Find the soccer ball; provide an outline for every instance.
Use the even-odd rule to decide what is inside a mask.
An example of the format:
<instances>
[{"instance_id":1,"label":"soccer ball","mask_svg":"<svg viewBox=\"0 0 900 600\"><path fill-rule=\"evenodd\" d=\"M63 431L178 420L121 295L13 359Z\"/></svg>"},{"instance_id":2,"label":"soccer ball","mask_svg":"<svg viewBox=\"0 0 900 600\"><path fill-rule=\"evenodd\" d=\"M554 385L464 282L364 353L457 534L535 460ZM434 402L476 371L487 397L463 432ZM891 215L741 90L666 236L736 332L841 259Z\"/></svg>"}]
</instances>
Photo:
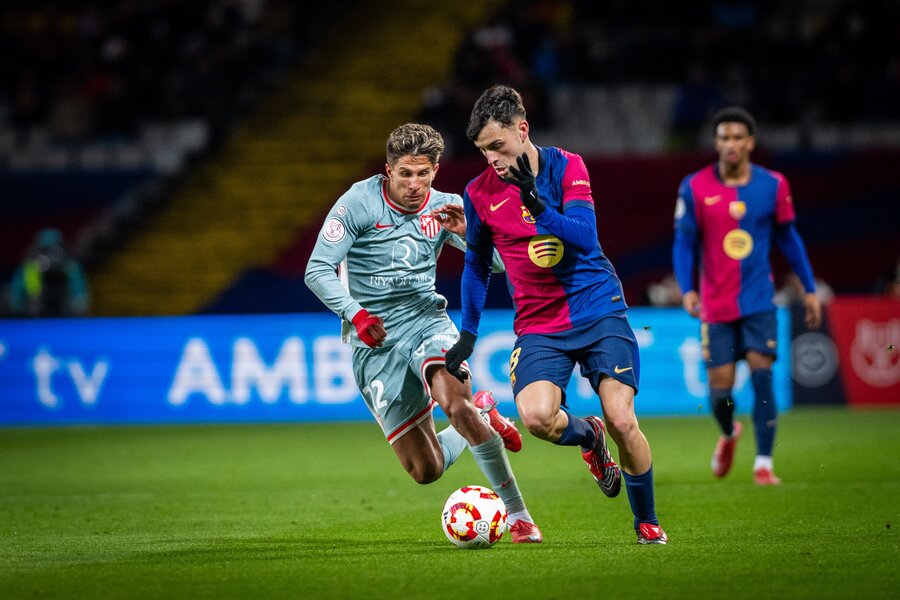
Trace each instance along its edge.
<instances>
[{"instance_id":1,"label":"soccer ball","mask_svg":"<svg viewBox=\"0 0 900 600\"><path fill-rule=\"evenodd\" d=\"M493 490L480 486L470 485L461 488L452 493L444 505L441 522L442 528L447 538L459 548L470 549L481 549L490 547L501 538L507 527L507 510L501 498Z\"/></svg>"}]
</instances>

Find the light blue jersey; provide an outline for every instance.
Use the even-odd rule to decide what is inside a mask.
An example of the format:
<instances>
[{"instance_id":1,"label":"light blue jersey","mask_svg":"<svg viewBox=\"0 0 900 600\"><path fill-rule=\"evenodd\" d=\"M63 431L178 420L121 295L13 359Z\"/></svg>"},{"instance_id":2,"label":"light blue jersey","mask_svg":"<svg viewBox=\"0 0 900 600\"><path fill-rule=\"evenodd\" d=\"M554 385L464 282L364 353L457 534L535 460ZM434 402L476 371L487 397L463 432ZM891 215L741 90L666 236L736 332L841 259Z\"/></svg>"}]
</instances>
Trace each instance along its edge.
<instances>
[{"instance_id":1,"label":"light blue jersey","mask_svg":"<svg viewBox=\"0 0 900 600\"><path fill-rule=\"evenodd\" d=\"M461 238L445 230L429 213L434 209L452 203L462 206L461 196L432 189L425 203L418 211L407 210L391 201L387 193L387 178L378 175L356 183L338 199L326 218L307 266L305 282L329 308L343 319L345 339L357 347L365 346L349 322L360 309L365 308L370 314L382 317L388 334L384 346L392 345L405 338L416 335L421 326L417 324L422 316L445 310L448 301L435 290L436 260L445 242L464 251L466 245Z\"/></svg>"}]
</instances>

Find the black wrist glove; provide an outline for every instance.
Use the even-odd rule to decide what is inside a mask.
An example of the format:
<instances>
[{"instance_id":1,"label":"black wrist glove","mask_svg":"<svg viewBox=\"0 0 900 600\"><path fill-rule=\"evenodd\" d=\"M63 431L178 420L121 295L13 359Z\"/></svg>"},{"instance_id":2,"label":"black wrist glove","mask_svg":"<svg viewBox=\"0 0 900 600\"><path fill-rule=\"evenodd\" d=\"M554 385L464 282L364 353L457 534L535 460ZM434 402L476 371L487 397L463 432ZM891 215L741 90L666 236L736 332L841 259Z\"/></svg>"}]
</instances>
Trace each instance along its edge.
<instances>
[{"instance_id":1,"label":"black wrist glove","mask_svg":"<svg viewBox=\"0 0 900 600\"><path fill-rule=\"evenodd\" d=\"M466 370L461 368L462 363L472 354L477 335L467 331L463 330L460 335L459 340L445 353L445 367L447 371L464 384L469 375Z\"/></svg>"},{"instance_id":2,"label":"black wrist glove","mask_svg":"<svg viewBox=\"0 0 900 600\"><path fill-rule=\"evenodd\" d=\"M508 166L509 175L506 179L509 183L513 184L520 188L521 192L521 200L533 217L537 218L546 208L546 204L538 195L535 178L526 152L516 158L518 167Z\"/></svg>"}]
</instances>

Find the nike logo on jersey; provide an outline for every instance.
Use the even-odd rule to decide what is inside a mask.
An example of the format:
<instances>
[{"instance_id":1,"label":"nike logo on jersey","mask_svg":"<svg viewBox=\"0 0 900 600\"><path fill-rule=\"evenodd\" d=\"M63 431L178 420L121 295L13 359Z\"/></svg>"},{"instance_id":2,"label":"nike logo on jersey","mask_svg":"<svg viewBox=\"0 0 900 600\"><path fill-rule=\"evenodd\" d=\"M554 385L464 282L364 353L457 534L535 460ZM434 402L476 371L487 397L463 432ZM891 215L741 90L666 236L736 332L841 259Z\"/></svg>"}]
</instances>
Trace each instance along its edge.
<instances>
[{"instance_id":1,"label":"nike logo on jersey","mask_svg":"<svg viewBox=\"0 0 900 600\"><path fill-rule=\"evenodd\" d=\"M628 371L632 369L632 367L622 368L620 368L617 364L614 368L614 372L617 374L620 374Z\"/></svg>"},{"instance_id":2,"label":"nike logo on jersey","mask_svg":"<svg viewBox=\"0 0 900 600\"><path fill-rule=\"evenodd\" d=\"M493 212L497 210L507 202L511 198L507 198L497 204L496 205L492 203L490 206L490 210Z\"/></svg>"},{"instance_id":3,"label":"nike logo on jersey","mask_svg":"<svg viewBox=\"0 0 900 600\"><path fill-rule=\"evenodd\" d=\"M704 202L707 206L711 206L717 203L721 200L721 195L716 195L714 196L706 197L704 198Z\"/></svg>"},{"instance_id":4,"label":"nike logo on jersey","mask_svg":"<svg viewBox=\"0 0 900 600\"><path fill-rule=\"evenodd\" d=\"M384 224L378 223L375 225L376 229L384 229L389 228L394 226L394 224Z\"/></svg>"}]
</instances>

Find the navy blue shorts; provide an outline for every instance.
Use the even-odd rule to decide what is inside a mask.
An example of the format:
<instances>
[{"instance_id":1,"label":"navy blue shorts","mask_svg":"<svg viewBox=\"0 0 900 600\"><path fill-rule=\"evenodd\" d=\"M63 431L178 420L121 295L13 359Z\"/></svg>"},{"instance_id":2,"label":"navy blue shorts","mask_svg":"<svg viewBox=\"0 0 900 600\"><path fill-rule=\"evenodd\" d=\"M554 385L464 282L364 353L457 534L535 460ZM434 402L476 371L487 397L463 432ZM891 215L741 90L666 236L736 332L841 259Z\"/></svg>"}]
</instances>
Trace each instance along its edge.
<instances>
[{"instance_id":1,"label":"navy blue shorts","mask_svg":"<svg viewBox=\"0 0 900 600\"><path fill-rule=\"evenodd\" d=\"M751 314L734 321L723 323L701 323L701 341L704 361L709 368L736 362L745 357L748 350L753 350L773 357L777 357L777 323L775 311Z\"/></svg>"},{"instance_id":2,"label":"navy blue shorts","mask_svg":"<svg viewBox=\"0 0 900 600\"><path fill-rule=\"evenodd\" d=\"M525 334L518 337L510 361L510 377L514 396L531 383L538 381L549 381L555 384L562 390L564 404L566 390L576 362L580 365L582 375L590 382L592 389L596 391L603 376L610 376L632 387L637 394L640 368L638 344L624 311L620 311L566 331L549 334Z\"/></svg>"}]
</instances>

